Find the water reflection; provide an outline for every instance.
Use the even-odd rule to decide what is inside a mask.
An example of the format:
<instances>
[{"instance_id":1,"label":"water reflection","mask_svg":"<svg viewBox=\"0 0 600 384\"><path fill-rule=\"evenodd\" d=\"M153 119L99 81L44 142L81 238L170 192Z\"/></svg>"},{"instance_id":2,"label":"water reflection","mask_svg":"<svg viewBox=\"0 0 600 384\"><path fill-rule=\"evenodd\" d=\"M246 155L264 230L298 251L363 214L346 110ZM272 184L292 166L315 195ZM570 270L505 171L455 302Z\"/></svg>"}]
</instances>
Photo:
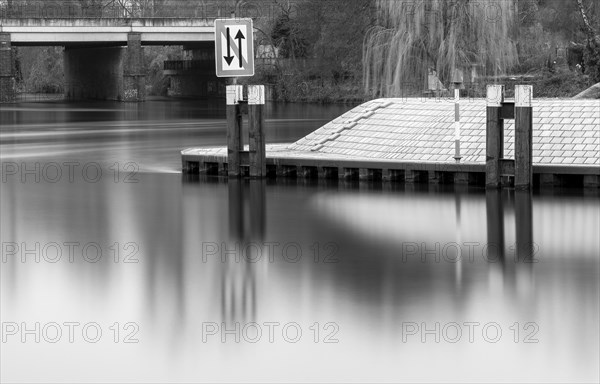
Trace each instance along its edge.
<instances>
[{"instance_id":1,"label":"water reflection","mask_svg":"<svg viewBox=\"0 0 600 384\"><path fill-rule=\"evenodd\" d=\"M2 264L2 319L61 321L89 319L108 325L115 321L138 321L142 331L139 345L102 344L97 351L108 364L126 357L137 378L167 381L265 378L284 380L300 364L312 367L299 376L306 380L370 374L375 365L382 378L413 382L416 378L461 380L469 372L488 375L495 359L502 359L524 381L565 375L582 379L594 378L594 361L598 356L598 259L599 246L591 234L600 229L597 198L543 197L503 192L425 190L405 191L386 187L364 191L360 186L340 184L336 189L319 185L267 185L259 180L198 180L181 182L180 175L142 175L138 185L106 183L79 186L2 184L2 241L93 241L103 244L135 242L139 245L139 264L105 263L32 263L8 262ZM301 323L306 336L300 344L274 343L221 343L219 335L202 343L202 323L209 322L232 324L271 321ZM421 343L419 336L402 342L402 324L406 322L427 323L497 322L505 332L501 343ZM281 248L256 263L239 251L248 244L265 242L298 243L305 253L297 263L281 258ZM91 366L80 352L84 345L57 344L52 355L42 354L57 367L66 358L82 367L71 376L82 382ZM43 351L32 345L4 344L3 365L10 367L3 377L12 378L23 369L24 356ZM338 344L313 343L310 325L334 322L339 325ZM510 327L515 323L538 323L537 344L514 344ZM527 263L521 249L527 250L535 239L538 263ZM227 258L204 247L208 244L237 250ZM33 318L32 313L49 294L52 306ZM115 368L100 375L104 381L126 372ZM41 369L39 378L64 378L61 374ZM451 247L443 248L448 243L475 243L472 249ZM429 372L429 359L437 359L440 375ZM495 243L498 255L483 254L483 247ZM238 370L223 376L232 359L238 361ZM494 372L495 379L510 378L505 372ZM317 263L311 246L320 243ZM566 225L581 224L570 233ZM583 231L565 245L564 239ZM322 262L333 253L334 263ZM203 361L202 369L194 368L198 360ZM326 360L333 354L341 360ZM329 364L314 363L324 358Z\"/></svg>"},{"instance_id":2,"label":"water reflection","mask_svg":"<svg viewBox=\"0 0 600 384\"><path fill-rule=\"evenodd\" d=\"M247 182L239 180L228 180L229 222L229 242L219 245L227 248L227 252L220 252L225 259L221 259L222 277L222 321L232 324L238 323L243 321L252 322L256 320L257 298L256 286L257 272L257 263L264 262L263 257L269 259L270 255L263 254L263 242L265 234L266 201L265 188L265 180L252 179Z\"/></svg>"}]
</instances>

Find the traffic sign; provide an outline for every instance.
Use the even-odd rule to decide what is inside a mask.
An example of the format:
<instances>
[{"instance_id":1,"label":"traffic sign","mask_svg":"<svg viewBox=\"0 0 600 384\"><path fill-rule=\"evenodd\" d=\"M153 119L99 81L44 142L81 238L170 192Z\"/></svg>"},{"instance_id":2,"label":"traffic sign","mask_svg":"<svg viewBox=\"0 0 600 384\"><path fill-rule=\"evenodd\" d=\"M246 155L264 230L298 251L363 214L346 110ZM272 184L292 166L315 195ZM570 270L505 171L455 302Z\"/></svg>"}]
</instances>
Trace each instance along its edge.
<instances>
[{"instance_id":1,"label":"traffic sign","mask_svg":"<svg viewBox=\"0 0 600 384\"><path fill-rule=\"evenodd\" d=\"M219 19L215 20L215 45L216 75L219 77L233 77L254 76L254 70L253 29L252 19L247 18L245 19Z\"/></svg>"}]
</instances>

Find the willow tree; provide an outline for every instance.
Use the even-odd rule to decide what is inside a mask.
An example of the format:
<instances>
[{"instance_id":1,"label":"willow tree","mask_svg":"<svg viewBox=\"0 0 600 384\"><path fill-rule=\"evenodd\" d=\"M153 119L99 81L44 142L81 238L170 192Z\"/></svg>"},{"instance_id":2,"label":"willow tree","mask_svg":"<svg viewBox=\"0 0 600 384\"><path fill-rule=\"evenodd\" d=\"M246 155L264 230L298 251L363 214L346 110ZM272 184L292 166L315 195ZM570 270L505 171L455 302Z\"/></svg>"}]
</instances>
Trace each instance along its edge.
<instances>
[{"instance_id":1,"label":"willow tree","mask_svg":"<svg viewBox=\"0 0 600 384\"><path fill-rule=\"evenodd\" d=\"M376 0L377 24L368 31L364 44L363 59L365 90L375 96L393 97L406 93L408 89L424 89L429 71L435 71L442 83L448 86L456 69L470 69L476 67L480 75L498 75L504 73L519 61L514 36L517 9L515 0L482 1L462 0L413 0L409 1L389 0Z\"/></svg>"}]
</instances>

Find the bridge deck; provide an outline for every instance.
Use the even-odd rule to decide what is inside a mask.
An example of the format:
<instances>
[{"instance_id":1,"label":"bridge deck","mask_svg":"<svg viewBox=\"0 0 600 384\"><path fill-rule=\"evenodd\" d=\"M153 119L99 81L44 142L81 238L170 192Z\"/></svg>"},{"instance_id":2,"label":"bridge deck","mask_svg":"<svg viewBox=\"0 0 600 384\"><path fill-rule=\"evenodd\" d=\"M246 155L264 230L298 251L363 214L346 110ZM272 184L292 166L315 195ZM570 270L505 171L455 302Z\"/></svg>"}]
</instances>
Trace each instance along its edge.
<instances>
[{"instance_id":1,"label":"bridge deck","mask_svg":"<svg viewBox=\"0 0 600 384\"><path fill-rule=\"evenodd\" d=\"M11 33L11 44L15 46L24 45L55 46L88 43L96 44L100 43L126 45L128 33L141 33L142 45L161 45L206 42L214 41L214 20L209 19L173 18L149 18L131 19L117 18L111 19L104 18L100 19L0 19L0 33Z\"/></svg>"}]
</instances>

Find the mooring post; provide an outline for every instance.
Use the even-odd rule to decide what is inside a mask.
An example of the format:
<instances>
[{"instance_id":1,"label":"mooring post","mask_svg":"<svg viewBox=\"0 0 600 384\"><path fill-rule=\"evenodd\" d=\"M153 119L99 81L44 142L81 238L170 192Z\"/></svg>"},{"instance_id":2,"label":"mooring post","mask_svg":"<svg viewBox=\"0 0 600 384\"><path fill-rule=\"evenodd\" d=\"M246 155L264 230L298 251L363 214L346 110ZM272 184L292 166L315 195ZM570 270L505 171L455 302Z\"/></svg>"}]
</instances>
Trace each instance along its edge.
<instances>
[{"instance_id":1,"label":"mooring post","mask_svg":"<svg viewBox=\"0 0 600 384\"><path fill-rule=\"evenodd\" d=\"M264 118L263 109L265 102L265 90L264 85L248 85L248 110L249 132L249 169L251 177L266 177L266 154L264 130Z\"/></svg>"},{"instance_id":2,"label":"mooring post","mask_svg":"<svg viewBox=\"0 0 600 384\"><path fill-rule=\"evenodd\" d=\"M242 85L227 85L226 90L226 98L227 130L228 160L228 177L238 177L241 175L240 162L241 152L243 149L243 144L241 135L242 125L242 117L239 103L243 100L243 89Z\"/></svg>"},{"instance_id":3,"label":"mooring post","mask_svg":"<svg viewBox=\"0 0 600 384\"><path fill-rule=\"evenodd\" d=\"M517 85L515 88L515 184L515 188L520 189L526 189L531 187L533 181L532 162L532 137L533 113L532 109L533 89L532 85Z\"/></svg>"},{"instance_id":4,"label":"mooring post","mask_svg":"<svg viewBox=\"0 0 600 384\"><path fill-rule=\"evenodd\" d=\"M504 102L504 85L488 85L486 102L487 106L486 117L486 188L498 188L501 184L501 176L502 172L501 168L500 161L504 156L504 122L501 116L502 103Z\"/></svg>"}]
</instances>

